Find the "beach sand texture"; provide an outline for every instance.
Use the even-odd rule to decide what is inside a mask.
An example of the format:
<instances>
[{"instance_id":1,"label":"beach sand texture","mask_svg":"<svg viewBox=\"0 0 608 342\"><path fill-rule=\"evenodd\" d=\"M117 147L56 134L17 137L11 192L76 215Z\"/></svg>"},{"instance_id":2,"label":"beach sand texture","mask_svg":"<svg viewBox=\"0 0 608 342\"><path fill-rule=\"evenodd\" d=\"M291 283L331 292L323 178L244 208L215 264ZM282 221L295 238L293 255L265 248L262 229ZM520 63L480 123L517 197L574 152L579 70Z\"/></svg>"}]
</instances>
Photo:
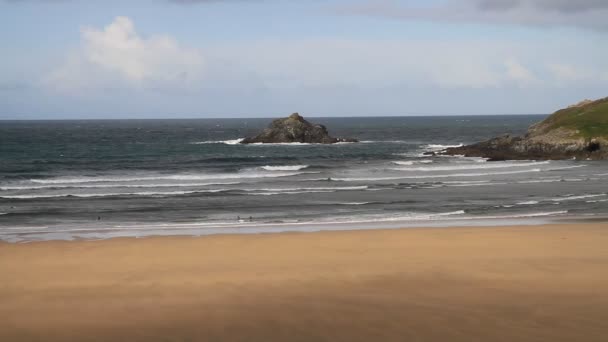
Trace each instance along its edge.
<instances>
[{"instance_id":1,"label":"beach sand texture","mask_svg":"<svg viewBox=\"0 0 608 342\"><path fill-rule=\"evenodd\" d=\"M519 227L414 229L194 237L171 237L65 242L59 241L19 244L0 243L0 341L608 341L608 224L598 223Z\"/></svg>"}]
</instances>

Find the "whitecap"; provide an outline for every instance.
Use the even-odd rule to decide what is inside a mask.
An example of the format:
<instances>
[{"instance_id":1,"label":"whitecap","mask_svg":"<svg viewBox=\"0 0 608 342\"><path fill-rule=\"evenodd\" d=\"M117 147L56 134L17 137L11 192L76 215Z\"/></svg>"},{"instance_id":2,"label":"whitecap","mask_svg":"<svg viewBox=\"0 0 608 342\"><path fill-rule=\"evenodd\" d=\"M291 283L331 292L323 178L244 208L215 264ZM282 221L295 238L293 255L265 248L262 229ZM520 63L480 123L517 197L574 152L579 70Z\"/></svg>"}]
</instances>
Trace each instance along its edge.
<instances>
[{"instance_id":1,"label":"whitecap","mask_svg":"<svg viewBox=\"0 0 608 342\"><path fill-rule=\"evenodd\" d=\"M256 178L264 178L285 177L298 175L303 173L297 172L267 173L263 172L242 172L240 173L214 174L185 174L163 175L132 177L119 176L115 177L86 177L64 178L42 179L30 179L30 182L42 184L67 184L90 183L117 182L134 182L160 180L180 180L184 181L189 180L200 180L223 179Z\"/></svg>"},{"instance_id":2,"label":"whitecap","mask_svg":"<svg viewBox=\"0 0 608 342\"><path fill-rule=\"evenodd\" d=\"M233 145L237 145L241 143L244 139L245 138L239 138L237 139L228 140L218 141L210 141L194 142L190 144L220 144Z\"/></svg>"},{"instance_id":3,"label":"whitecap","mask_svg":"<svg viewBox=\"0 0 608 342\"><path fill-rule=\"evenodd\" d=\"M303 194L308 193L332 193L336 191L330 190L304 190L302 191L296 191L276 192L258 192L250 193L250 195L259 196L283 195Z\"/></svg>"},{"instance_id":4,"label":"whitecap","mask_svg":"<svg viewBox=\"0 0 608 342\"><path fill-rule=\"evenodd\" d=\"M436 171L443 171L466 170L491 169L507 168L526 167L544 165L551 163L548 161L542 161L544 162L520 163L503 163L481 164L461 165L441 166L423 167L401 168L394 168L391 170L402 171L427 171L431 172Z\"/></svg>"},{"instance_id":5,"label":"whitecap","mask_svg":"<svg viewBox=\"0 0 608 342\"><path fill-rule=\"evenodd\" d=\"M517 205L534 205L540 203L537 201L522 201L524 202L519 202L515 204Z\"/></svg>"},{"instance_id":6,"label":"whitecap","mask_svg":"<svg viewBox=\"0 0 608 342\"><path fill-rule=\"evenodd\" d=\"M85 184L63 185L59 184L31 186L8 186L0 187L0 190L29 190L52 189L88 188L154 188L177 187L199 187L215 185L232 185L241 184L241 182L213 182L209 183L161 183L139 184Z\"/></svg>"},{"instance_id":7,"label":"whitecap","mask_svg":"<svg viewBox=\"0 0 608 342\"><path fill-rule=\"evenodd\" d=\"M524 173L541 172L542 170L538 168L533 169L513 171L498 172L480 173L460 173L454 174L432 175L406 176L384 177L341 178L332 178L333 180L340 181L379 181L386 180L409 179L416 179L439 178L466 177L474 177L487 176L500 175L515 174Z\"/></svg>"},{"instance_id":8,"label":"whitecap","mask_svg":"<svg viewBox=\"0 0 608 342\"><path fill-rule=\"evenodd\" d=\"M253 143L245 145L247 146L293 146L295 147L300 146L319 145L325 145L329 146L333 144L318 144L306 143L296 142L292 142L290 143Z\"/></svg>"},{"instance_id":9,"label":"whitecap","mask_svg":"<svg viewBox=\"0 0 608 342\"><path fill-rule=\"evenodd\" d=\"M439 151L444 150L450 148L455 148L464 146L463 144L453 145L432 144L431 144L426 144L428 145L423 145L422 148L435 151Z\"/></svg>"},{"instance_id":10,"label":"whitecap","mask_svg":"<svg viewBox=\"0 0 608 342\"><path fill-rule=\"evenodd\" d=\"M360 190L364 190L368 188L368 186L350 186L348 187L309 187L287 188L276 188L254 189L241 189L241 191L265 191L276 192L285 191L289 192L296 191L311 191L324 190L337 191Z\"/></svg>"},{"instance_id":11,"label":"whitecap","mask_svg":"<svg viewBox=\"0 0 608 342\"><path fill-rule=\"evenodd\" d=\"M292 165L276 166L272 166L268 165L266 166L262 166L261 168L268 171L296 171L304 169L309 167L309 165Z\"/></svg>"},{"instance_id":12,"label":"whitecap","mask_svg":"<svg viewBox=\"0 0 608 342\"><path fill-rule=\"evenodd\" d=\"M394 164L399 165L412 165L415 163L412 161L393 161Z\"/></svg>"},{"instance_id":13,"label":"whitecap","mask_svg":"<svg viewBox=\"0 0 608 342\"><path fill-rule=\"evenodd\" d=\"M562 197L558 197L550 200L558 202L565 201L578 200L583 199L601 197L607 196L607 194L587 194L585 195L574 195Z\"/></svg>"},{"instance_id":14,"label":"whitecap","mask_svg":"<svg viewBox=\"0 0 608 342\"><path fill-rule=\"evenodd\" d=\"M100 193L79 193L57 194L39 194L17 195L10 195L0 196L0 198L9 199L26 199L49 198L75 197L80 198L103 197L130 196L174 196L198 193L216 193L231 190L229 189L216 189L212 190L181 191L161 192L144 192Z\"/></svg>"}]
</instances>

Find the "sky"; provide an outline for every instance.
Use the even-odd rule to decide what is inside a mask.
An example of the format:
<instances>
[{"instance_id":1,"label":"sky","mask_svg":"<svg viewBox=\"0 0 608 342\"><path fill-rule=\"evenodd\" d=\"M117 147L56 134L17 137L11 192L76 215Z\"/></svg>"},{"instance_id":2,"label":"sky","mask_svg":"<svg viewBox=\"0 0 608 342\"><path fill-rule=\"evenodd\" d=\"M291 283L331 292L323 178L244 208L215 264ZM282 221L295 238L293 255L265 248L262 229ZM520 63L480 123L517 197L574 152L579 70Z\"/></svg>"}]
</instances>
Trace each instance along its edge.
<instances>
[{"instance_id":1,"label":"sky","mask_svg":"<svg viewBox=\"0 0 608 342\"><path fill-rule=\"evenodd\" d=\"M165 0L0 0L0 119L83 119L277 117L297 111L306 116L363 116L546 114L584 99L608 97L608 1L602 0Z\"/></svg>"}]
</instances>

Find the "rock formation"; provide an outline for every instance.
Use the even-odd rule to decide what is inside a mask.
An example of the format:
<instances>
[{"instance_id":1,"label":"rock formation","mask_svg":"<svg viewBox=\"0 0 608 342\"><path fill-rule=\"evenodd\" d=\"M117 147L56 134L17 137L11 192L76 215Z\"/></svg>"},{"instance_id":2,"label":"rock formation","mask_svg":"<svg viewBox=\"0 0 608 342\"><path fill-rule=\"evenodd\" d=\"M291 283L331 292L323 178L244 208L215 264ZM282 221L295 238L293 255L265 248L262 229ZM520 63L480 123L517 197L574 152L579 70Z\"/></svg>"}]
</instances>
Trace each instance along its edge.
<instances>
[{"instance_id":1,"label":"rock formation","mask_svg":"<svg viewBox=\"0 0 608 342\"><path fill-rule=\"evenodd\" d=\"M505 135L472 145L446 149L442 154L451 155L462 155L470 157L484 157L493 160L519 160L524 159L547 160L570 159L608 159L608 97L594 101L587 100L556 112L543 121L531 126L526 134L521 137Z\"/></svg>"},{"instance_id":2,"label":"rock formation","mask_svg":"<svg viewBox=\"0 0 608 342\"><path fill-rule=\"evenodd\" d=\"M349 139L335 138L330 136L325 126L318 124L311 124L296 112L288 117L274 120L263 132L256 136L247 138L241 141L242 144L261 143L303 143L326 144L331 144L341 142L357 142L357 139Z\"/></svg>"}]
</instances>

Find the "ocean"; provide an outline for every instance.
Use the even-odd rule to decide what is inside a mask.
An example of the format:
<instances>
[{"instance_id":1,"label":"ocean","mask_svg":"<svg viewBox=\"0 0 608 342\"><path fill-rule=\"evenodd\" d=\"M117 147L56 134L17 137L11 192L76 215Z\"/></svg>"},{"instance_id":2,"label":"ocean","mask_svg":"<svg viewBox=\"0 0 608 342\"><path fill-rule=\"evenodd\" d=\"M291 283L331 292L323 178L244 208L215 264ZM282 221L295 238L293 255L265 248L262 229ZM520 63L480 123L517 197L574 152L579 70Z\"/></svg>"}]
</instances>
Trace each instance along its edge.
<instances>
[{"instance_id":1,"label":"ocean","mask_svg":"<svg viewBox=\"0 0 608 342\"><path fill-rule=\"evenodd\" d=\"M519 161L489 162L480 158L429 156L424 153L487 139L505 133L523 134L530 124L543 120L543 115L522 116L367 117L361 118L308 118L313 122L325 124L333 136L358 138L361 142L330 145L287 144L239 145L239 139L254 135L269 124L271 119L121 120L87 121L0 121L0 240L14 242L61 239L101 239L113 237L138 237L156 235L193 235L346 229L502 224L506 222L541 222L577 219L604 219L608 211L608 163L599 161Z\"/></svg>"}]
</instances>

